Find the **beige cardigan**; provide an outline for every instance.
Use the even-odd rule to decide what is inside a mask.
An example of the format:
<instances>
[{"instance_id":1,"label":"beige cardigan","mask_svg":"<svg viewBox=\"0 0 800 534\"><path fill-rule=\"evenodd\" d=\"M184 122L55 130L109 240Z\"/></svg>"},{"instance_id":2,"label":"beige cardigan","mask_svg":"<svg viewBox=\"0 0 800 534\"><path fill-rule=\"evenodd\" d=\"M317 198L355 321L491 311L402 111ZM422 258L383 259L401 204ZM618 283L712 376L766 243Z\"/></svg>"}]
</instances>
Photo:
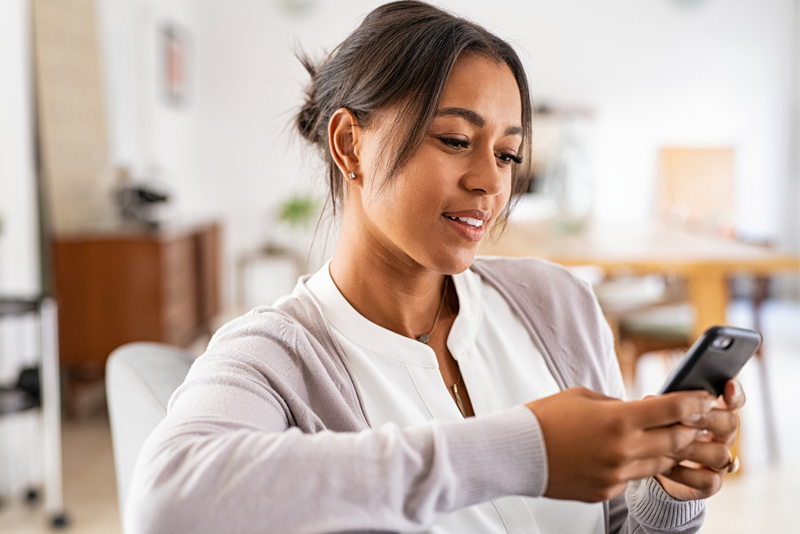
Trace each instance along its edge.
<instances>
[{"instance_id":1,"label":"beige cardigan","mask_svg":"<svg viewBox=\"0 0 800 534\"><path fill-rule=\"evenodd\" d=\"M173 395L167 417L149 437L137 461L125 517L125 533L298 533L383 531L414 532L431 527L444 513L506 495L542 496L547 486L547 455L537 418L523 405L492 416L406 428L390 424L372 429L340 350L301 279L292 295L275 308L261 307L225 325L214 335L205 354L196 361L182 386ZM504 296L525 325L560 387L585 386L610 396L623 397L623 387L613 348L613 339L589 287L559 266L537 259L478 258L471 267ZM627 492L606 504L607 532L696 532L705 514L705 501L677 502L668 496L654 479L629 484Z\"/></svg>"}]
</instances>

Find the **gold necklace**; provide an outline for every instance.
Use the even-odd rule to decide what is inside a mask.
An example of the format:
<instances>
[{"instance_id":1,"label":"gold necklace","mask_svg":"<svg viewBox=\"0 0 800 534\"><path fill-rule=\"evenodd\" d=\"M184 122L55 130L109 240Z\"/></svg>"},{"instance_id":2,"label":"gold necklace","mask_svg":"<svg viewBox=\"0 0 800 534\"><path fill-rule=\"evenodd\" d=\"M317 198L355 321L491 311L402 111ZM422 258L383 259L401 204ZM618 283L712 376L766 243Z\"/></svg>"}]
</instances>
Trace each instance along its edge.
<instances>
[{"instance_id":1,"label":"gold necklace","mask_svg":"<svg viewBox=\"0 0 800 534\"><path fill-rule=\"evenodd\" d=\"M452 385L446 387L452 390L457 406L463 417L466 417L465 408L462 400L460 395L458 391L458 386L461 382L462 376L459 368L457 381Z\"/></svg>"},{"instance_id":2,"label":"gold necklace","mask_svg":"<svg viewBox=\"0 0 800 534\"><path fill-rule=\"evenodd\" d=\"M433 325L429 333L423 333L416 337L416 340L424 344L428 343L433 332L438 322L447 294L448 285L449 281L449 277L446 277L441 299ZM446 385L447 389L452 391L457 407L464 418L466 417L466 413L463 401L458 390L459 383L461 385L462 376L459 367L457 381L451 385ZM448 312L452 317L452 312L448 302Z\"/></svg>"},{"instance_id":3,"label":"gold necklace","mask_svg":"<svg viewBox=\"0 0 800 534\"><path fill-rule=\"evenodd\" d=\"M430 337L435 329L438 322L445 299L447 293L447 289L449 277L445 277L445 281L441 299L433 325L429 333L425 333L421 334L414 339L424 344L429 343Z\"/></svg>"}]
</instances>

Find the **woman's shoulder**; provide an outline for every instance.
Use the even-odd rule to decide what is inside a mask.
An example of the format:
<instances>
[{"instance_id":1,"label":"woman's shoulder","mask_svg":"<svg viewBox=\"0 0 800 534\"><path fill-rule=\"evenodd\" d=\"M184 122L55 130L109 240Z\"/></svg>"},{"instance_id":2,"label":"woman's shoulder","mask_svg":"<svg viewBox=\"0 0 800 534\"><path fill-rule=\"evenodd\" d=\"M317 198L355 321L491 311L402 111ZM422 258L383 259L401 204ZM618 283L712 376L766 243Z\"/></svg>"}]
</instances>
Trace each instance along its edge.
<instances>
[{"instance_id":1,"label":"woman's shoulder","mask_svg":"<svg viewBox=\"0 0 800 534\"><path fill-rule=\"evenodd\" d=\"M470 268L484 278L495 284L500 284L512 291L519 289L528 292L532 290L540 296L550 295L554 297L563 296L565 291L571 294L594 300L594 295L590 285L571 271L563 266L544 259L532 257L522 257L516 258L493 256L478 256Z\"/></svg>"},{"instance_id":2,"label":"woman's shoulder","mask_svg":"<svg viewBox=\"0 0 800 534\"><path fill-rule=\"evenodd\" d=\"M195 385L209 383L235 383L239 387L269 391L272 398L277 399L294 424L308 431L325 428L351 430L364 428L366 424L357 393L338 349L330 334L319 310L308 295L296 292L272 306L260 306L222 326L213 336L205 353L197 359L186 382Z\"/></svg>"},{"instance_id":3,"label":"woman's shoulder","mask_svg":"<svg viewBox=\"0 0 800 534\"><path fill-rule=\"evenodd\" d=\"M613 368L613 339L590 285L562 266L537 258L517 258L482 257L476 259L471 268L502 295L527 327L537 345L547 354L562 387L585 386L597 391L618 396L620 390Z\"/></svg>"},{"instance_id":4,"label":"woman's shoulder","mask_svg":"<svg viewBox=\"0 0 800 534\"><path fill-rule=\"evenodd\" d=\"M212 353L221 349L235 352L267 354L274 356L284 354L292 358L312 357L317 358L330 347L330 337L321 314L312 301L306 294L295 292L270 306L262 305L224 324L211 338L207 353Z\"/></svg>"},{"instance_id":5,"label":"woman's shoulder","mask_svg":"<svg viewBox=\"0 0 800 534\"><path fill-rule=\"evenodd\" d=\"M293 345L298 335L302 335L303 327L297 319L276 307L263 305L255 308L223 324L214 334L209 343L209 349L232 343L246 345L255 343L271 341L285 345Z\"/></svg>"},{"instance_id":6,"label":"woman's shoulder","mask_svg":"<svg viewBox=\"0 0 800 534\"><path fill-rule=\"evenodd\" d=\"M517 312L530 320L531 324L540 324L544 322L561 325L578 324L600 326L605 322L591 286L586 282L562 266L539 258L521 258L481 257L476 259L471 267L485 282L493 286L514 307Z\"/></svg>"}]
</instances>

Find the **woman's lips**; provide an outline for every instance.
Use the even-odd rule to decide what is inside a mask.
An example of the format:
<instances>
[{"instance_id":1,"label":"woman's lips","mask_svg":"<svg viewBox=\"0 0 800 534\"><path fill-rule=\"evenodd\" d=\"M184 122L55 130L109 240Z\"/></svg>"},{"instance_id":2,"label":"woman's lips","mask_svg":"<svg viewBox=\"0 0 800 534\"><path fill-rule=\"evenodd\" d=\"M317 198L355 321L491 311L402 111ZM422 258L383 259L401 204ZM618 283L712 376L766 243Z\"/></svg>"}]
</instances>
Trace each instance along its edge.
<instances>
[{"instance_id":1,"label":"woman's lips","mask_svg":"<svg viewBox=\"0 0 800 534\"><path fill-rule=\"evenodd\" d=\"M444 212L443 215L450 218L470 218L478 220L485 222L491 219L491 212L477 209L471 209L469 210L465 210L454 212Z\"/></svg>"},{"instance_id":2,"label":"woman's lips","mask_svg":"<svg viewBox=\"0 0 800 534\"><path fill-rule=\"evenodd\" d=\"M467 239L471 241L479 241L483 236L485 232L484 222L486 221L482 218L478 218L460 214L443 214L443 218L447 221L454 230Z\"/></svg>"}]
</instances>

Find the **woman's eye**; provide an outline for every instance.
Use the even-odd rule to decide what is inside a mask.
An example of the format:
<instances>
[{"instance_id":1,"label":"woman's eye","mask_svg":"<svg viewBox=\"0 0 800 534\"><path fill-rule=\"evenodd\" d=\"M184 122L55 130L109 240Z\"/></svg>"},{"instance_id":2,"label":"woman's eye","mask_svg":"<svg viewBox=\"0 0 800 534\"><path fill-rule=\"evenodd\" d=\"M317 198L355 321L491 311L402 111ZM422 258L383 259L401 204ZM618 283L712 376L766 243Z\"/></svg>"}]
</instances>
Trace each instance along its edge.
<instances>
[{"instance_id":1,"label":"woman's eye","mask_svg":"<svg viewBox=\"0 0 800 534\"><path fill-rule=\"evenodd\" d=\"M445 137L439 137L439 139L442 143L451 148L458 149L462 149L470 147L470 142L464 139Z\"/></svg>"},{"instance_id":2,"label":"woman's eye","mask_svg":"<svg viewBox=\"0 0 800 534\"><path fill-rule=\"evenodd\" d=\"M523 162L522 158L513 154L503 153L495 154L499 160L505 164L509 164L513 162L513 163L520 164Z\"/></svg>"}]
</instances>

